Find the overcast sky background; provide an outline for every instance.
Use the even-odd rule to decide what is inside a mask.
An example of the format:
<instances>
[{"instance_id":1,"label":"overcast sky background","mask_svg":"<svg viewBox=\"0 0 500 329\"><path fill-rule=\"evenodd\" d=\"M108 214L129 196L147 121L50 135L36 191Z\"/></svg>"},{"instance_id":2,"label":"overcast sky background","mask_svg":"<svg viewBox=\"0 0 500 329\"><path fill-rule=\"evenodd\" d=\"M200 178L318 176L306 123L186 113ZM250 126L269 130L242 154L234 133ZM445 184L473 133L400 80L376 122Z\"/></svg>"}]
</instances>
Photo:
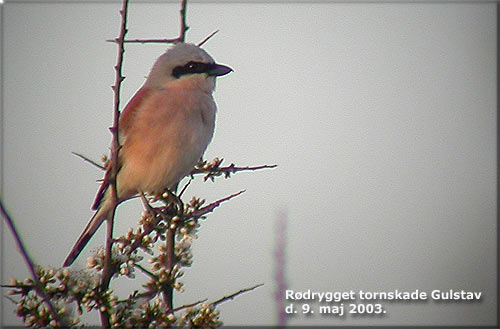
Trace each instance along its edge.
<instances>
[{"instance_id":1,"label":"overcast sky background","mask_svg":"<svg viewBox=\"0 0 500 329\"><path fill-rule=\"evenodd\" d=\"M224 324L275 325L273 268L274 224L280 211L288 213L287 281L290 289L323 291L366 290L372 291L453 289L483 291L482 303L383 303L388 314L378 317L294 316L289 325L493 325L496 321L496 222L496 3L487 3L204 3L196 2L188 5L189 41L197 43L217 28L221 31L203 47L219 62L234 67L234 72L219 79L215 96L219 109L215 136L205 155L209 159L218 156L240 165L279 164L277 169L235 175L231 180L192 184L187 194L215 200L246 188L245 194L218 208L202 225L194 246L194 265L185 271L185 293L174 297L177 305L205 298L212 300L261 282L266 286L220 306ZM59 267L93 212L89 211L102 173L70 154L74 150L97 160L109 150L111 122L116 45L104 41L118 36L120 3L11 3L2 6L3 59L2 196L35 262ZM129 9L129 38L170 37L178 35L178 4L132 3ZM127 45L124 66L123 104L139 89L155 59L166 49L161 45ZM23 279L29 275L5 226L2 238L2 282L13 276ZM116 235L135 225L142 207L137 199L119 206ZM90 250L104 243L104 232L102 228L74 267L83 267ZM21 324L12 313L13 305L3 298L2 324ZM114 288L125 294L135 282L123 280Z\"/></svg>"}]
</instances>

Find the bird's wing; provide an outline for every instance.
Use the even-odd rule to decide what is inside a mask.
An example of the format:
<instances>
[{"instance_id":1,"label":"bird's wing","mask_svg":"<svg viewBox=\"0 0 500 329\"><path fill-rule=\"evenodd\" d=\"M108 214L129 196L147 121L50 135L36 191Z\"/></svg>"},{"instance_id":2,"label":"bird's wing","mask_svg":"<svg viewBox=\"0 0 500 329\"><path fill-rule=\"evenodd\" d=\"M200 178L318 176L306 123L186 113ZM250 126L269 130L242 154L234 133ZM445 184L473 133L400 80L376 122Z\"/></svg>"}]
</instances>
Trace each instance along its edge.
<instances>
[{"instance_id":1,"label":"bird's wing","mask_svg":"<svg viewBox=\"0 0 500 329\"><path fill-rule=\"evenodd\" d=\"M120 116L119 126L120 134L121 138L125 139L130 128L131 127L136 115L143 106L145 102L152 94L154 90L151 88L143 87L136 92L136 93L128 103L122 112ZM124 141L119 142L125 142Z\"/></svg>"},{"instance_id":2,"label":"bird's wing","mask_svg":"<svg viewBox=\"0 0 500 329\"><path fill-rule=\"evenodd\" d=\"M146 99L150 96L154 89L143 87L139 89L128 103L122 112L120 116L119 127L119 142L123 145L126 141L127 134L131 127L136 115L142 107ZM108 163L106 172L101 185L98 191L94 202L92 206L92 210L97 210L102 201L109 186L109 176L111 175L112 163Z\"/></svg>"}]
</instances>

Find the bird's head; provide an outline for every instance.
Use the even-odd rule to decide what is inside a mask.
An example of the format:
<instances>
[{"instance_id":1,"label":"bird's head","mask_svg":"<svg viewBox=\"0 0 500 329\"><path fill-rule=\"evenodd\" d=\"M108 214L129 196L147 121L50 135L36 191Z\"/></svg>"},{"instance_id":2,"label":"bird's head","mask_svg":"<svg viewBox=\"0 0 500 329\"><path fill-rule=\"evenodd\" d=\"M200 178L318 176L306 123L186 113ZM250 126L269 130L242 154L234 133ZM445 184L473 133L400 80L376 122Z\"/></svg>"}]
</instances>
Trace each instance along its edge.
<instances>
[{"instance_id":1,"label":"bird's head","mask_svg":"<svg viewBox=\"0 0 500 329\"><path fill-rule=\"evenodd\" d=\"M165 88L178 86L184 88L198 88L204 91L209 92L213 91L215 84L215 77L224 75L229 73L233 70L227 66L217 64L209 54L198 46L188 43L179 43L169 49L157 59L144 86L156 88Z\"/></svg>"}]
</instances>

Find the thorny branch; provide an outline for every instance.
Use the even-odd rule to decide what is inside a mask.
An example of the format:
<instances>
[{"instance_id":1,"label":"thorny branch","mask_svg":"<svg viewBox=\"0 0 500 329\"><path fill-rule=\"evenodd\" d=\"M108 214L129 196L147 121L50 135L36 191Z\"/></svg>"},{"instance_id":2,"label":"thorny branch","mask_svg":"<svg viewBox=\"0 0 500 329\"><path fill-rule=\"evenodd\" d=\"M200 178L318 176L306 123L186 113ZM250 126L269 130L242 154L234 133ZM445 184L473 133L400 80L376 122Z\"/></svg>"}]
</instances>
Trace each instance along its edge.
<instances>
[{"instance_id":1,"label":"thorny branch","mask_svg":"<svg viewBox=\"0 0 500 329\"><path fill-rule=\"evenodd\" d=\"M231 300L240 295L246 292L252 291L253 290L259 287L265 285L263 284L258 284L249 288L242 289L230 295L221 298L209 304L216 306L229 300ZM207 301L207 299L203 299L193 303L183 305L172 310L172 312L175 312L198 305Z\"/></svg>"},{"instance_id":2,"label":"thorny branch","mask_svg":"<svg viewBox=\"0 0 500 329\"><path fill-rule=\"evenodd\" d=\"M139 39L126 39L122 41L125 43L138 43L142 44L151 43L161 43L174 44L179 42L179 37L175 37L177 38L159 38ZM118 43L116 39L110 39L105 41L108 41L106 42Z\"/></svg>"},{"instance_id":3,"label":"thorny branch","mask_svg":"<svg viewBox=\"0 0 500 329\"><path fill-rule=\"evenodd\" d=\"M80 315L83 306L89 311L96 308L100 311L102 327L109 328L119 323L136 302L133 298L142 296L149 299L160 292L164 294L164 303L144 304L144 313L139 313L139 318L130 317L131 323L145 324L143 315L152 315L154 320L159 323L171 325L175 319L172 313L199 305L206 300L173 308L173 288L180 290L183 282L176 283L176 279L182 275L178 266L189 266L190 257L176 255L176 233L186 234L186 227L176 226L187 224L198 225L198 220L225 202L243 193L241 191L201 207L205 200L194 198L185 210L180 198L190 182L188 182L177 197L174 193L164 198L165 206L157 208L151 207L145 197L141 195L147 210L153 214L156 221L160 218L167 222L166 235L166 246L161 250L166 259L161 270L166 270L171 279L162 285L161 290L152 290L143 294L133 293L128 300L117 300L109 288L110 281L115 273L132 277L130 267L136 267L155 281L160 281L166 277L163 271L156 272L153 265L152 272L136 262L143 257L131 255L144 241L148 242L148 234L159 228L154 225L144 225L144 230L139 229L127 248L125 255L129 257L125 263L118 257L112 259L113 237L113 224L116 208L121 201L117 192L116 179L120 165L118 155L120 150L119 129L121 84L125 78L122 73L125 50L125 43L175 43L184 42L188 27L186 23L186 10L187 0L181 0L180 17L180 32L178 38L168 39L125 39L127 32L127 17L129 0L122 0L120 34L116 39L110 40L118 45L117 63L115 67L115 82L113 86L114 100L113 125L110 129L112 136L112 142L110 150L110 160L104 165L100 165L80 154L72 153L102 170L107 170L103 181L109 185L113 208L107 223L106 247L104 252L90 259L87 264L88 268L102 269L101 281L95 281L94 289L91 278L74 277L67 268L63 271L45 270L39 279L33 266L9 217L0 201L1 210L13 232L13 234L33 276L33 283L23 288L23 283L19 281L5 287L22 288L12 293L23 296L18 303L18 307L28 305L33 300L29 293L33 289L43 301L35 299L35 309L45 302L52 316L51 326L64 325L50 300L53 296L48 289L50 297L45 293L43 283L48 288L57 289L56 294L63 297L66 293L69 303L76 301ZM203 161L189 175L205 174L204 181L220 176L228 177L233 173L241 171L251 171L276 167L274 164L254 167L237 167L233 164L221 168L222 160L216 159L211 162ZM217 311L207 313L206 307L213 309L218 305L263 285L259 284L250 288L240 290L209 304L203 304L199 311L200 317L189 310L185 317L194 316L189 322L191 326L199 327L220 325ZM202 45L219 31L215 31L197 45ZM159 313L147 313L159 306L163 308ZM60 286L49 286L55 282L60 282ZM186 257L183 264L177 257ZM171 196L175 202L169 202ZM18 314L23 314L24 307ZM123 241L121 237L115 241ZM157 260L155 265L162 263Z\"/></svg>"},{"instance_id":4,"label":"thorny branch","mask_svg":"<svg viewBox=\"0 0 500 329\"><path fill-rule=\"evenodd\" d=\"M150 43L162 43L173 44L183 42L185 42L185 38L186 32L190 29L186 22L187 0L182 0L181 4L180 13L180 31L179 36L175 38L143 39L124 39L120 40L116 39L110 40L105 40L109 42L120 43L139 43L143 44ZM211 37L214 33L207 39L207 40Z\"/></svg>"},{"instance_id":5,"label":"thorny branch","mask_svg":"<svg viewBox=\"0 0 500 329\"><path fill-rule=\"evenodd\" d=\"M278 166L276 165L270 165L252 166L238 167L233 164L231 164L231 165L212 170L195 169L191 171L190 175L200 174L207 173L220 172L225 174L230 173L234 173L242 171L254 171L264 169L270 169L275 168Z\"/></svg>"},{"instance_id":6,"label":"thorny branch","mask_svg":"<svg viewBox=\"0 0 500 329\"><path fill-rule=\"evenodd\" d=\"M175 264L175 241L176 229L175 225L171 225L168 229L166 233L166 271L171 272ZM173 286L172 284L164 289L164 298L168 311L172 312L173 306ZM175 278L173 282L175 284Z\"/></svg>"},{"instance_id":7,"label":"thorny branch","mask_svg":"<svg viewBox=\"0 0 500 329\"><path fill-rule=\"evenodd\" d=\"M44 290L44 289L40 282L35 270L34 265L29 256L27 252L15 227L14 223L9 215L6 210L1 200L0 201L0 208L1 212L7 223L14 237L19 250L23 257L29 269L34 281L35 289L38 294L44 301L47 305L53 318L57 323L53 326L59 326L64 324L61 320L54 306L51 302Z\"/></svg>"},{"instance_id":8,"label":"thorny branch","mask_svg":"<svg viewBox=\"0 0 500 329\"><path fill-rule=\"evenodd\" d=\"M149 39L128 39L124 40L124 43L138 43L142 44L151 43L162 43L171 44L180 42L180 37L175 37L177 38L161 38L153 39L155 38ZM204 44L216 34L220 31L216 30L209 35L196 45L200 47ZM116 40L107 40L105 41L112 42L116 42ZM186 27L187 31L188 27Z\"/></svg>"},{"instance_id":9,"label":"thorny branch","mask_svg":"<svg viewBox=\"0 0 500 329\"><path fill-rule=\"evenodd\" d=\"M184 42L185 40L185 34L189 28L186 23L186 20L187 0L182 0L180 11L180 34L177 42Z\"/></svg>"},{"instance_id":10,"label":"thorny branch","mask_svg":"<svg viewBox=\"0 0 500 329\"><path fill-rule=\"evenodd\" d=\"M220 299L213 302L210 304L216 306L229 300L231 300L238 296L239 295L253 290L264 285L264 284L261 283L249 288L243 289L240 290L230 295L220 298Z\"/></svg>"},{"instance_id":11,"label":"thorny branch","mask_svg":"<svg viewBox=\"0 0 500 329\"><path fill-rule=\"evenodd\" d=\"M125 50L123 41L127 32L127 26L128 0L123 0L122 8L120 12L121 18L120 36L116 39L118 46L117 64L115 66L115 83L112 87L114 94L114 107L113 126L110 128L112 135L111 158L110 174L108 178L111 189L111 198L113 205L111 216L107 221L106 251L103 270L102 272L101 291L104 292L108 290L110 281L113 274L111 266L111 256L113 240L113 225L116 208L119 202L119 197L117 193L116 179L119 167L119 159L118 155L120 147L119 135L119 131L121 84L125 78L122 73L123 62ZM109 313L105 310L100 310L101 314L101 322L104 328L110 327Z\"/></svg>"},{"instance_id":12,"label":"thorny branch","mask_svg":"<svg viewBox=\"0 0 500 329\"><path fill-rule=\"evenodd\" d=\"M181 310L195 306L204 302L208 300L206 299L204 299L190 304L186 304L176 308L172 310L172 313L174 313Z\"/></svg>"},{"instance_id":13,"label":"thorny branch","mask_svg":"<svg viewBox=\"0 0 500 329\"><path fill-rule=\"evenodd\" d=\"M211 162L203 161L197 165L195 169L190 172L191 177L197 174L205 174L204 181L210 179L213 181L215 177L219 176L224 175L225 178L229 178L231 174L243 171L253 171L265 169L269 169L276 168L278 165L269 165L238 167L232 162L229 166L221 167L223 159L216 158Z\"/></svg>"},{"instance_id":14,"label":"thorny branch","mask_svg":"<svg viewBox=\"0 0 500 329\"><path fill-rule=\"evenodd\" d=\"M216 158L210 163L204 161L201 167L199 166L195 168L191 171L189 175L192 176L199 174L207 174L204 178L205 181L209 179L214 176L223 175L228 178L230 174L245 171L253 171L265 169L269 169L276 168L278 165L269 165L253 166L237 167L233 162L230 166L220 167L223 160ZM103 166L83 155L75 152L71 152L76 156L102 170L107 169ZM188 181L181 191L178 195L180 197L189 185L191 181Z\"/></svg>"},{"instance_id":15,"label":"thorny branch","mask_svg":"<svg viewBox=\"0 0 500 329\"><path fill-rule=\"evenodd\" d=\"M245 192L245 190L241 191L224 198L218 200L206 206L201 208L197 211L196 211L189 215L192 217L196 217L198 218L207 214L214 211L214 209L218 207L224 202L228 201L233 198Z\"/></svg>"},{"instance_id":16,"label":"thorny branch","mask_svg":"<svg viewBox=\"0 0 500 329\"><path fill-rule=\"evenodd\" d=\"M189 218L199 218L213 211L224 202L228 201L233 198L243 193L245 191L241 191L224 198L218 200L206 206L201 208L194 212L188 215L186 215L184 219ZM142 240L154 230L154 226L150 226L142 232L139 236L135 238L130 248L127 252L128 255L130 255L141 246ZM154 212L160 212L160 210L153 209ZM152 208L146 207L150 209Z\"/></svg>"}]
</instances>

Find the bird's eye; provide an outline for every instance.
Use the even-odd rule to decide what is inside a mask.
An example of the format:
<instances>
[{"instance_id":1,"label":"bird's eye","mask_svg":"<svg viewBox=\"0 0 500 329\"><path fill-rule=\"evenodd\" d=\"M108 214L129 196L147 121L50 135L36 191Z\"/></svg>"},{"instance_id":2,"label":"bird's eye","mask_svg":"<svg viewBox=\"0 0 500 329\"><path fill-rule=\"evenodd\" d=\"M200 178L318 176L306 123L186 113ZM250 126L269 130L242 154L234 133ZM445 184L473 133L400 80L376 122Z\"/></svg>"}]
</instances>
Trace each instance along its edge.
<instances>
[{"instance_id":1,"label":"bird's eye","mask_svg":"<svg viewBox=\"0 0 500 329\"><path fill-rule=\"evenodd\" d=\"M198 62L189 62L185 67L189 73L201 73L206 72L207 68L207 64Z\"/></svg>"},{"instance_id":2,"label":"bird's eye","mask_svg":"<svg viewBox=\"0 0 500 329\"><path fill-rule=\"evenodd\" d=\"M209 68L209 64L204 63L200 62L193 62L193 61L188 63L183 66L179 66L175 68L174 69L172 73L174 77L178 78L182 76L183 75L190 74L194 74L207 72Z\"/></svg>"}]
</instances>

